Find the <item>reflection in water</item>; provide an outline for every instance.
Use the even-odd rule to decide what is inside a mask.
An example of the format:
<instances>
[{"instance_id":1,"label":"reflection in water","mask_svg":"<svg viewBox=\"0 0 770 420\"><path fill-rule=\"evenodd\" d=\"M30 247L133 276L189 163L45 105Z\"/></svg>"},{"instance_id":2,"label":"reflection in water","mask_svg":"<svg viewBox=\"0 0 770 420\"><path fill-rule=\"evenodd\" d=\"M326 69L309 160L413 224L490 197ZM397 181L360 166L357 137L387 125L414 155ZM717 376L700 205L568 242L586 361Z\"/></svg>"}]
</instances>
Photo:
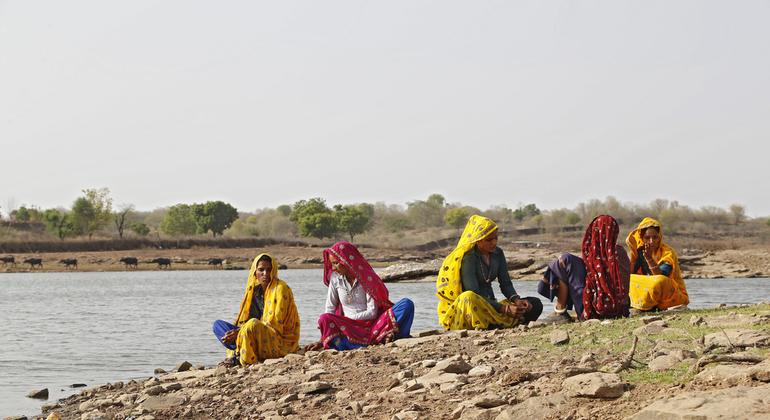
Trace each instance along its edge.
<instances>
[{"instance_id":1,"label":"reflection in water","mask_svg":"<svg viewBox=\"0 0 770 420\"><path fill-rule=\"evenodd\" d=\"M246 282L246 271L152 272L80 273L21 273L0 275L0 313L4 314L0 327L0 416L38 413L41 402L24 397L32 389L49 388L51 401L76 392L68 386L75 383L98 384L152 375L153 368L160 367L169 370L185 359L194 364L213 365L223 358L224 351L211 333L211 324L216 319L230 320L235 316ZM767 279L686 280L693 308L712 307L718 304L754 303L770 300ZM293 289L302 320L301 340L303 344L320 338L315 322L324 304L326 290L321 281L321 270L285 270L279 274ZM390 283L391 301L409 296L415 303L415 319L412 331L438 328L433 283ZM514 282L520 295L536 295L536 282ZM546 302L546 315L551 305Z\"/></svg>"}]
</instances>

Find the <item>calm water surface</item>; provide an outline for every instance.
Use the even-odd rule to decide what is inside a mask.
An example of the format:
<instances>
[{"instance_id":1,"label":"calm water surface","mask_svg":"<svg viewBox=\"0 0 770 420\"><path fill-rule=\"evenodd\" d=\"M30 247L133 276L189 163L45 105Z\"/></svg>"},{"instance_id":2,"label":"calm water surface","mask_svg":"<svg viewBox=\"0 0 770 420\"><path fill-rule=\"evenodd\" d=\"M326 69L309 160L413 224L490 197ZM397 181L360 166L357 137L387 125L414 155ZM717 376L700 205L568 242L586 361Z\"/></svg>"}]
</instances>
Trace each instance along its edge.
<instances>
[{"instance_id":1,"label":"calm water surface","mask_svg":"<svg viewBox=\"0 0 770 420\"><path fill-rule=\"evenodd\" d=\"M32 389L49 388L50 402L77 391L68 387L75 383L98 384L151 376L154 368L160 367L169 370L182 361L213 366L224 357L224 350L211 333L211 323L217 319L233 320L242 297L246 279L246 271L158 271L150 272L70 273L7 273L0 276L0 416L40 413L41 402L24 397ZM712 307L718 304L755 303L770 300L770 279L691 280L686 281L693 308ZM307 343L320 338L315 322L323 307L326 290L321 281L321 270L282 270L280 276L292 287L301 317L301 343ZM416 310L413 331L438 328L433 283L392 283L388 285L392 302L407 296L415 302ZM513 282L521 295L535 295L536 282ZM546 302L546 314L551 304Z\"/></svg>"}]
</instances>

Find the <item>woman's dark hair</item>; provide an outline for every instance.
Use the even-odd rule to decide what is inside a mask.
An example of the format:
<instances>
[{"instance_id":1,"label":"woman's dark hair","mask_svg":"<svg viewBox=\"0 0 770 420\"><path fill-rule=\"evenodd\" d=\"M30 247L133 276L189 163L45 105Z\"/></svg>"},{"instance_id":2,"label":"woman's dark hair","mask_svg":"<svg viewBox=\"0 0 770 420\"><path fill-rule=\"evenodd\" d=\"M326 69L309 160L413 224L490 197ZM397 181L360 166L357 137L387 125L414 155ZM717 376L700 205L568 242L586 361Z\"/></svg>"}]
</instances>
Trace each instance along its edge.
<instances>
[{"instance_id":1,"label":"woman's dark hair","mask_svg":"<svg viewBox=\"0 0 770 420\"><path fill-rule=\"evenodd\" d=\"M653 229L658 233L660 233L660 228L657 226L649 226L640 230L640 235L643 237L648 229Z\"/></svg>"},{"instance_id":2,"label":"woman's dark hair","mask_svg":"<svg viewBox=\"0 0 770 420\"><path fill-rule=\"evenodd\" d=\"M264 261L269 262L272 266L272 261L270 257L267 255L263 255L258 259L257 264L260 262Z\"/></svg>"}]
</instances>

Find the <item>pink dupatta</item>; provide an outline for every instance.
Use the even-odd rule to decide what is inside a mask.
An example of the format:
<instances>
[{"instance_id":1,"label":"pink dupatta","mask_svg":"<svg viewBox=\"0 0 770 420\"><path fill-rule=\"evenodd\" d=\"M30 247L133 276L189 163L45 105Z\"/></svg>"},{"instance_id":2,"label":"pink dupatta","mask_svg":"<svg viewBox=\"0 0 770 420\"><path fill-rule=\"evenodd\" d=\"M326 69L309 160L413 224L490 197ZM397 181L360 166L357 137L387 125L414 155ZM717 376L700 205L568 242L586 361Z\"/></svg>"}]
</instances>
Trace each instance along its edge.
<instances>
[{"instance_id":1,"label":"pink dupatta","mask_svg":"<svg viewBox=\"0 0 770 420\"><path fill-rule=\"evenodd\" d=\"M357 248L352 244L346 241L340 241L323 251L324 261L324 284L328 287L333 270L328 256L332 255L350 270L355 276L357 281L376 302L379 312L378 317L371 320L353 320L344 316L342 306L338 304L333 318L323 323L319 318L319 326L322 335L321 342L328 348L328 343L336 337L345 336L353 343L364 345L381 343L389 338L394 338L398 331L398 327L392 309L393 304L389 299L389 293L383 282Z\"/></svg>"}]
</instances>

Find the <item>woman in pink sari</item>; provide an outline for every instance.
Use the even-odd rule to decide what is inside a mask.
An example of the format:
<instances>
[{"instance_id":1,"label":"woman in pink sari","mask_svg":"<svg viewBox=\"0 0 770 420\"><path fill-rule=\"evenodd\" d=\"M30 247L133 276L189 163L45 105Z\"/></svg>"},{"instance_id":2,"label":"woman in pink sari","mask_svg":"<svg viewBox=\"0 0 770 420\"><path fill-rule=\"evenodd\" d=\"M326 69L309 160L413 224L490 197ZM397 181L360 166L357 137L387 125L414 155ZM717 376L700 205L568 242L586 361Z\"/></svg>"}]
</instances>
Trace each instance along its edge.
<instances>
[{"instance_id":1,"label":"woman in pink sari","mask_svg":"<svg viewBox=\"0 0 770 420\"><path fill-rule=\"evenodd\" d=\"M331 348L339 350L349 350L375 344L379 344L409 336L414 314L414 304L410 299L404 298L394 304L390 302L388 290L382 281L356 247L349 242L341 241L324 251L324 284L329 287L324 312L319 318L318 326L321 331L321 340L306 347L309 351L324 348Z\"/></svg>"}]
</instances>

